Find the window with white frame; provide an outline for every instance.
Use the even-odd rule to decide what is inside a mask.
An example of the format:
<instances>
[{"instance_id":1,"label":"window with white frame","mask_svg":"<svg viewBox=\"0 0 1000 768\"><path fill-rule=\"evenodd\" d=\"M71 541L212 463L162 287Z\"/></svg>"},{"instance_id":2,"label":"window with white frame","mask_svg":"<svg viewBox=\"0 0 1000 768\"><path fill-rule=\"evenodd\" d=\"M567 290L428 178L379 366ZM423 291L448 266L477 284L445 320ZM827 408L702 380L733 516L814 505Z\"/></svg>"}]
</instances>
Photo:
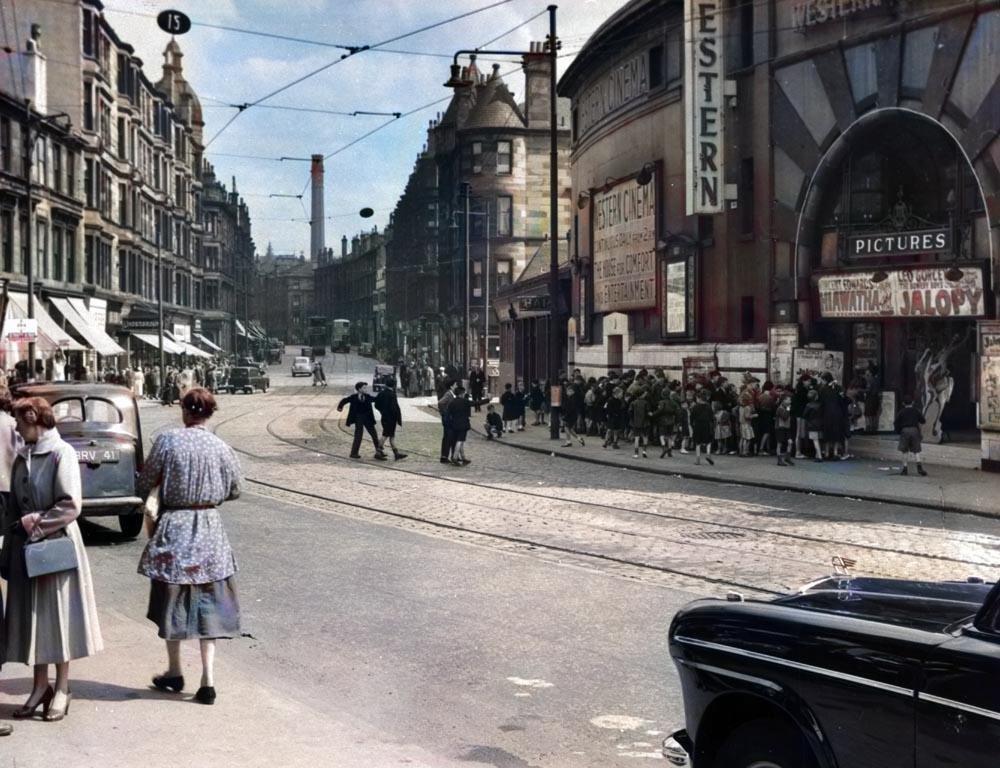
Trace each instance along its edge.
<instances>
[{"instance_id":1,"label":"window with white frame","mask_svg":"<svg viewBox=\"0 0 1000 768\"><path fill-rule=\"evenodd\" d=\"M502 140L497 142L496 174L510 174L512 171L512 145L510 140Z\"/></svg>"}]
</instances>

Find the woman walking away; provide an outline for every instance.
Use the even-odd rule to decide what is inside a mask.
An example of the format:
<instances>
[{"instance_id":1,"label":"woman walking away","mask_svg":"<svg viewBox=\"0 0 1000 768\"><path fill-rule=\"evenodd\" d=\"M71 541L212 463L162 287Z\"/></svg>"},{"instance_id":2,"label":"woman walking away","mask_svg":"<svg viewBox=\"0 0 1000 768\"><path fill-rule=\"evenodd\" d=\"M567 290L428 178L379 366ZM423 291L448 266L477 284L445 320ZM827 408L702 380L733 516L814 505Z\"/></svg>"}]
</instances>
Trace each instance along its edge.
<instances>
[{"instance_id":1,"label":"woman walking away","mask_svg":"<svg viewBox=\"0 0 1000 768\"><path fill-rule=\"evenodd\" d=\"M531 383L529 394L529 407L534 414L533 426L538 426L544 424L542 411L544 399L544 393L538 381L536 380Z\"/></svg>"},{"instance_id":2,"label":"woman walking away","mask_svg":"<svg viewBox=\"0 0 1000 768\"><path fill-rule=\"evenodd\" d=\"M499 401L502 411L502 416L504 424L504 432L510 432L515 431L517 424L517 407L516 396L512 389L512 383L507 383L503 386L505 391L499 396Z\"/></svg>"},{"instance_id":3,"label":"woman walking away","mask_svg":"<svg viewBox=\"0 0 1000 768\"><path fill-rule=\"evenodd\" d=\"M904 463L900 475L909 475L908 467L911 454L916 463L918 475L924 476L927 474L922 465L921 453L922 449L920 425L925 424L925 418L914 405L912 396L903 396L903 407L895 417L895 428L900 436L898 448L903 455Z\"/></svg>"},{"instance_id":4,"label":"woman walking away","mask_svg":"<svg viewBox=\"0 0 1000 768\"><path fill-rule=\"evenodd\" d=\"M585 441L583 437L576 433L576 429L577 421L579 417L578 406L578 400L575 396L575 390L572 385L568 385L565 392L565 396L562 401L562 413L563 423L566 433L566 441L561 447L571 447L574 439L578 439L581 446L585 446Z\"/></svg>"},{"instance_id":5,"label":"woman walking away","mask_svg":"<svg viewBox=\"0 0 1000 768\"><path fill-rule=\"evenodd\" d=\"M690 417L696 456L695 464L701 465L701 456L704 448L707 463L714 466L714 462L711 457L711 448L715 433L715 426L716 422L714 414L708 400L708 392L703 390L697 394L697 401L690 411Z\"/></svg>"},{"instance_id":6,"label":"woman walking away","mask_svg":"<svg viewBox=\"0 0 1000 768\"><path fill-rule=\"evenodd\" d=\"M807 396L807 403L803 411L802 419L805 421L808 440L812 443L815 452L813 461L818 462L823 462L823 455L821 443L823 424L823 415L822 408L819 402L819 393L814 389L810 389Z\"/></svg>"},{"instance_id":7,"label":"woman walking away","mask_svg":"<svg viewBox=\"0 0 1000 768\"><path fill-rule=\"evenodd\" d=\"M44 721L60 721L68 714L72 696L69 686L69 662L101 651L103 647L88 559L76 519L81 513L81 477L75 450L58 436L51 406L42 398L32 397L19 400L14 406L14 415L23 444L18 448L11 475L11 492L5 516L3 552L0 557L7 583L7 607L3 638L7 661L34 665L33 691L24 705L12 713L15 718L29 718L41 707ZM43 539L54 541L64 537L73 543L76 566L30 578L26 568L26 547ZM49 684L48 664L55 664L55 688Z\"/></svg>"},{"instance_id":8,"label":"woman walking away","mask_svg":"<svg viewBox=\"0 0 1000 768\"><path fill-rule=\"evenodd\" d=\"M447 406L454 443L451 463L457 466L463 466L471 463L464 454L464 444L471 426L471 412L474 404L466 395L466 390L460 384L454 391L455 396Z\"/></svg>"},{"instance_id":9,"label":"woman walking away","mask_svg":"<svg viewBox=\"0 0 1000 768\"><path fill-rule=\"evenodd\" d=\"M153 678L153 685L161 691L180 693L185 685L181 663L180 645L182 640L200 640L202 678L194 700L211 706L215 700L214 662L217 639L237 637L240 632L240 610L235 585L236 562L218 510L219 504L239 496L241 483L240 465L232 449L204 427L217 408L214 396L203 388L192 388L181 401L184 426L158 435L138 480L138 493L144 497L159 486L159 515L137 570L151 580L147 618L157 624L159 637L167 641L168 671Z\"/></svg>"}]
</instances>

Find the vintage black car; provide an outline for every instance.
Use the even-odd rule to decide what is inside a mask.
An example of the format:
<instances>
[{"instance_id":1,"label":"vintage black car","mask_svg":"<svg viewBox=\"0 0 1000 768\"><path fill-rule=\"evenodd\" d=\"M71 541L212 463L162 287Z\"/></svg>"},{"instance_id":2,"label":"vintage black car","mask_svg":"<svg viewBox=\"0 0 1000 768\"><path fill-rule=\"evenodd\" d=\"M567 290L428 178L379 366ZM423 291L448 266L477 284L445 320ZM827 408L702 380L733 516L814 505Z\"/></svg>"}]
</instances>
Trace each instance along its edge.
<instances>
[{"instance_id":1,"label":"vintage black car","mask_svg":"<svg viewBox=\"0 0 1000 768\"><path fill-rule=\"evenodd\" d=\"M230 369L227 388L231 395L237 391L252 394L257 388L266 393L269 388L269 377L265 375L256 367L237 366Z\"/></svg>"},{"instance_id":2,"label":"vintage black car","mask_svg":"<svg viewBox=\"0 0 1000 768\"><path fill-rule=\"evenodd\" d=\"M687 727L664 742L664 755L671 764L712 768L995 768L1000 761L1000 588L972 578L968 583L833 577L806 586L799 593L770 601L698 600L677 613L670 628L670 652L680 674Z\"/></svg>"},{"instance_id":3,"label":"vintage black car","mask_svg":"<svg viewBox=\"0 0 1000 768\"><path fill-rule=\"evenodd\" d=\"M136 476L142 467L144 455L138 407L131 389L116 385L81 382L50 382L17 385L12 392L16 398L39 396L52 404L57 429L61 437L76 450L80 466L82 485L82 515L87 516L117 515L122 533L130 537L137 536L143 524L142 501L136 494Z\"/></svg>"}]
</instances>

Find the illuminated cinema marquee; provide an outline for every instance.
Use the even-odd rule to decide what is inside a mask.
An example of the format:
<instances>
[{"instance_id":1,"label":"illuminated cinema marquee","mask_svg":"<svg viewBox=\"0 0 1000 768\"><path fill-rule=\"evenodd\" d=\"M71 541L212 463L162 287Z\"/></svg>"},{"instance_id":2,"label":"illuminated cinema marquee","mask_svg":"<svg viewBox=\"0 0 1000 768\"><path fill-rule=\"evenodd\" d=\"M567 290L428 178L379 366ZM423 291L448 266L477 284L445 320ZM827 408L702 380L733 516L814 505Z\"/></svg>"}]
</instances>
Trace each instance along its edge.
<instances>
[{"instance_id":1,"label":"illuminated cinema marquee","mask_svg":"<svg viewBox=\"0 0 1000 768\"><path fill-rule=\"evenodd\" d=\"M723 133L724 78L722 0L685 0L685 40L686 62L685 71L686 149L685 153L687 186L686 209L688 215L717 213L723 210L724 196L723 155L724 150Z\"/></svg>"}]
</instances>

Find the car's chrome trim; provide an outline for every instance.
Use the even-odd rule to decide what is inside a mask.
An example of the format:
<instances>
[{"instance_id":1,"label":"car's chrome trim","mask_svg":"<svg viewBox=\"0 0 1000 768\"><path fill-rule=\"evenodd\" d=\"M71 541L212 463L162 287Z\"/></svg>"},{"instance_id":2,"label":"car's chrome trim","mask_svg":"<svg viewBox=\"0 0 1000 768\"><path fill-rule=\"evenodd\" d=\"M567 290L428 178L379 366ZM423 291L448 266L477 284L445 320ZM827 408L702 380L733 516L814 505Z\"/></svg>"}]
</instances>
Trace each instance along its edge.
<instances>
[{"instance_id":1,"label":"car's chrome trim","mask_svg":"<svg viewBox=\"0 0 1000 768\"><path fill-rule=\"evenodd\" d=\"M991 719L1000 721L1000 712L978 707L942 697L920 692L918 695L920 699L935 704L950 708L959 710Z\"/></svg>"},{"instance_id":2,"label":"car's chrome trim","mask_svg":"<svg viewBox=\"0 0 1000 768\"><path fill-rule=\"evenodd\" d=\"M740 656L814 674L819 675L885 691L908 697L916 696L916 691L911 688L906 688L854 675L773 656L732 646L681 636L675 636L675 640L679 643Z\"/></svg>"},{"instance_id":3,"label":"car's chrome trim","mask_svg":"<svg viewBox=\"0 0 1000 768\"><path fill-rule=\"evenodd\" d=\"M701 670L710 673L739 680L750 683L776 691L782 690L781 686L767 679L735 672L711 665L680 659L676 659L677 663L689 667Z\"/></svg>"}]
</instances>

